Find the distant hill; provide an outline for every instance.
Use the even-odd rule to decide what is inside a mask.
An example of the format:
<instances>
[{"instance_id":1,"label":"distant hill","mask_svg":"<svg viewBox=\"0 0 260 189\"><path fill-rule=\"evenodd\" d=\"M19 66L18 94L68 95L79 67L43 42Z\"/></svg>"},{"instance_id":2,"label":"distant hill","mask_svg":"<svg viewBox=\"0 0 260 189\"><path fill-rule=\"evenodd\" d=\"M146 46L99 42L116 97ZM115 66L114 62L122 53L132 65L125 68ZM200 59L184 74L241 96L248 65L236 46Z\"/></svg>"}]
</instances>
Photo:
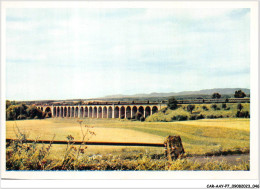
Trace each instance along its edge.
<instances>
[{"instance_id":1,"label":"distant hill","mask_svg":"<svg viewBox=\"0 0 260 189\"><path fill-rule=\"evenodd\" d=\"M246 94L250 94L250 89L242 88L217 88L213 89L205 89L197 91L187 91L179 92L161 93L156 93L156 92L148 94L143 94L125 95L120 94L118 95L111 95L103 97L102 98L102 99L111 98L137 98L150 97L148 98L155 97L165 97L174 96L193 95L211 95L216 92L221 94L222 95L231 95L235 93L235 91L240 90L244 91Z\"/></svg>"},{"instance_id":2,"label":"distant hill","mask_svg":"<svg viewBox=\"0 0 260 189\"><path fill-rule=\"evenodd\" d=\"M250 94L250 89L242 88L216 88L214 89L206 89L195 91L172 92L168 93L158 93L156 92L148 94L142 93L143 94L125 95L121 94L115 95L111 95L103 97L98 98L84 99L77 99L55 100L44 100L22 101L17 101L17 103L24 103L29 104L42 103L44 104L61 102L71 104L76 103L80 101L131 101L146 100L153 101L157 101L168 100L168 97L173 96L178 100L202 98L207 99L211 98L211 95L216 92L221 94L222 98L230 98L234 96L235 91L240 90L244 91L247 95Z\"/></svg>"}]
</instances>

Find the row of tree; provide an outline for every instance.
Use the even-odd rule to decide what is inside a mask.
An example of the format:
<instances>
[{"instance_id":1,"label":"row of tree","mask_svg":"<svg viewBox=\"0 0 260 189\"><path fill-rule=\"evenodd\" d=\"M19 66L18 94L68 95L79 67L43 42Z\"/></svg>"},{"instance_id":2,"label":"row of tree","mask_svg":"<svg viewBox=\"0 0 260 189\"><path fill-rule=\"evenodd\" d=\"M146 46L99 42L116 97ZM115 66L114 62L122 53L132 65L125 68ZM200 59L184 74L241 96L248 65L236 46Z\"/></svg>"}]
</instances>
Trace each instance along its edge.
<instances>
[{"instance_id":1,"label":"row of tree","mask_svg":"<svg viewBox=\"0 0 260 189\"><path fill-rule=\"evenodd\" d=\"M237 90L239 91L235 91L234 97L237 98L242 98L246 97L246 94L241 90ZM217 99L221 98L221 94L217 93L213 93L212 96L213 99Z\"/></svg>"},{"instance_id":2,"label":"row of tree","mask_svg":"<svg viewBox=\"0 0 260 189\"><path fill-rule=\"evenodd\" d=\"M39 109L36 108L36 106L30 105L30 106L23 104L13 105L9 102L11 101L6 101L6 120L13 120L30 119L42 119L47 115Z\"/></svg>"}]
</instances>

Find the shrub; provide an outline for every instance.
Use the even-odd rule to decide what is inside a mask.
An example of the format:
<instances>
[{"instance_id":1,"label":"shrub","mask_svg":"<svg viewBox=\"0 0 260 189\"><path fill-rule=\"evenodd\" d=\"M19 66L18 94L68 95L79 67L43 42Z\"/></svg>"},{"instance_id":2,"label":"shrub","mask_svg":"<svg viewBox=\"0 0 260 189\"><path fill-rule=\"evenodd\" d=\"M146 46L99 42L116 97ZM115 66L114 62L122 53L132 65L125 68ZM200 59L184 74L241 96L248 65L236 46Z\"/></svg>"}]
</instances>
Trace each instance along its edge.
<instances>
[{"instance_id":1,"label":"shrub","mask_svg":"<svg viewBox=\"0 0 260 189\"><path fill-rule=\"evenodd\" d=\"M204 119L205 117L205 116L201 114L196 118L199 119Z\"/></svg>"},{"instance_id":2,"label":"shrub","mask_svg":"<svg viewBox=\"0 0 260 189\"><path fill-rule=\"evenodd\" d=\"M236 117L241 118L250 118L250 115L248 111L237 111L236 116Z\"/></svg>"},{"instance_id":3,"label":"shrub","mask_svg":"<svg viewBox=\"0 0 260 189\"><path fill-rule=\"evenodd\" d=\"M210 110L206 107L208 106L203 105L205 106L202 106L202 109L206 111Z\"/></svg>"},{"instance_id":4,"label":"shrub","mask_svg":"<svg viewBox=\"0 0 260 189\"><path fill-rule=\"evenodd\" d=\"M191 115L189 118L189 120L197 120L198 119L196 115Z\"/></svg>"},{"instance_id":5,"label":"shrub","mask_svg":"<svg viewBox=\"0 0 260 189\"><path fill-rule=\"evenodd\" d=\"M237 106L237 110L238 109L241 111L243 108L242 104L239 103Z\"/></svg>"},{"instance_id":6,"label":"shrub","mask_svg":"<svg viewBox=\"0 0 260 189\"><path fill-rule=\"evenodd\" d=\"M188 110L191 114L194 109L195 109L195 105L188 105L187 108L187 112Z\"/></svg>"},{"instance_id":7,"label":"shrub","mask_svg":"<svg viewBox=\"0 0 260 189\"><path fill-rule=\"evenodd\" d=\"M188 120L188 116L181 115L177 115L176 118L177 121L181 121Z\"/></svg>"},{"instance_id":8,"label":"shrub","mask_svg":"<svg viewBox=\"0 0 260 189\"><path fill-rule=\"evenodd\" d=\"M212 104L211 107L212 109L217 110L217 108L218 108L216 104Z\"/></svg>"},{"instance_id":9,"label":"shrub","mask_svg":"<svg viewBox=\"0 0 260 189\"><path fill-rule=\"evenodd\" d=\"M224 102L222 105L223 110L224 109L228 107L227 106Z\"/></svg>"},{"instance_id":10,"label":"shrub","mask_svg":"<svg viewBox=\"0 0 260 189\"><path fill-rule=\"evenodd\" d=\"M20 120L26 119L26 115L21 114L21 115L18 116L17 119Z\"/></svg>"}]
</instances>

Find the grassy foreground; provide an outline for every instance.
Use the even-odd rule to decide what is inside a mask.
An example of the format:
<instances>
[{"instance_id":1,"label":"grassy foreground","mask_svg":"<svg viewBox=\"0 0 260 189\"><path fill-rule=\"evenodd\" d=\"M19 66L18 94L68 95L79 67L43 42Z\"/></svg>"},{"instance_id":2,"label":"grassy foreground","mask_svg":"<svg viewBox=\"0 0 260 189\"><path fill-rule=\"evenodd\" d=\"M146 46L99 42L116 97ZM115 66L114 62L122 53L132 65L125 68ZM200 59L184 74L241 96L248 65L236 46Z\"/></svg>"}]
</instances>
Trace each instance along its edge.
<instances>
[{"instance_id":1,"label":"grassy foreground","mask_svg":"<svg viewBox=\"0 0 260 189\"><path fill-rule=\"evenodd\" d=\"M22 169L73 170L93 170L192 170L249 170L249 162L244 162L237 165L230 165L226 162L214 162L210 161L203 164L185 159L172 162L167 162L163 156L164 148L124 147L106 146L95 146L51 145L33 144L13 143L7 150L7 159L10 164L7 166L11 169ZM216 154L220 152L227 151L232 152L237 151L241 152L249 150L249 144L250 124L249 119L238 119L230 118L228 119L207 119L191 121L173 122L143 122L123 120L107 119L84 119L81 125L88 127L83 127L83 131L88 130L95 133L95 135L88 132L86 138L92 141L135 142L156 142L163 143L164 139L169 135L180 135L187 155L195 155ZM30 139L67 140L69 135L76 140L82 140L82 131L79 122L74 119L46 119L44 120L35 120L7 121L6 126L6 138L17 138L17 128ZM16 165L14 162L21 162ZM31 160L24 161L26 158Z\"/></svg>"}]
</instances>

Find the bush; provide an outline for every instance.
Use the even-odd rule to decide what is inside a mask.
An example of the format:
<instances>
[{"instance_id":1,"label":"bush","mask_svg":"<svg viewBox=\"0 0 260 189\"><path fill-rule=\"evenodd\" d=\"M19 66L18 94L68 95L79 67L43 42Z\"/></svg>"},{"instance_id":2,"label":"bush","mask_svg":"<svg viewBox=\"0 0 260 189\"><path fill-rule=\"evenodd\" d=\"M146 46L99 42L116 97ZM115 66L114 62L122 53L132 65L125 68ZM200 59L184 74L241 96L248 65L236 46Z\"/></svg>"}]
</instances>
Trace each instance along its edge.
<instances>
[{"instance_id":1,"label":"bush","mask_svg":"<svg viewBox=\"0 0 260 189\"><path fill-rule=\"evenodd\" d=\"M201 114L196 118L199 119L204 119L205 117L205 116Z\"/></svg>"},{"instance_id":2,"label":"bush","mask_svg":"<svg viewBox=\"0 0 260 189\"><path fill-rule=\"evenodd\" d=\"M197 120L198 119L196 115L191 115L189 118L189 120Z\"/></svg>"},{"instance_id":3,"label":"bush","mask_svg":"<svg viewBox=\"0 0 260 189\"><path fill-rule=\"evenodd\" d=\"M191 114L194 109L195 109L195 105L188 105L187 108L187 112L188 110Z\"/></svg>"},{"instance_id":4,"label":"bush","mask_svg":"<svg viewBox=\"0 0 260 189\"><path fill-rule=\"evenodd\" d=\"M177 115L176 118L177 121L181 121L188 120L188 116L181 115Z\"/></svg>"},{"instance_id":5,"label":"bush","mask_svg":"<svg viewBox=\"0 0 260 189\"><path fill-rule=\"evenodd\" d=\"M227 106L224 102L222 105L223 110L224 109L228 107Z\"/></svg>"},{"instance_id":6,"label":"bush","mask_svg":"<svg viewBox=\"0 0 260 189\"><path fill-rule=\"evenodd\" d=\"M202 109L206 111L210 110L206 107L208 106L203 105L205 106L202 106Z\"/></svg>"},{"instance_id":7,"label":"bush","mask_svg":"<svg viewBox=\"0 0 260 189\"><path fill-rule=\"evenodd\" d=\"M238 109L241 111L243 108L242 104L239 103L237 106L237 110Z\"/></svg>"},{"instance_id":8,"label":"bush","mask_svg":"<svg viewBox=\"0 0 260 189\"><path fill-rule=\"evenodd\" d=\"M22 115L24 114L20 115L16 118L19 120L21 120L26 119L26 115Z\"/></svg>"},{"instance_id":9,"label":"bush","mask_svg":"<svg viewBox=\"0 0 260 189\"><path fill-rule=\"evenodd\" d=\"M248 111L237 111L236 116L236 117L241 118L250 118L250 115Z\"/></svg>"},{"instance_id":10,"label":"bush","mask_svg":"<svg viewBox=\"0 0 260 189\"><path fill-rule=\"evenodd\" d=\"M217 110L217 108L218 108L216 104L212 104L211 107L212 109Z\"/></svg>"}]
</instances>

